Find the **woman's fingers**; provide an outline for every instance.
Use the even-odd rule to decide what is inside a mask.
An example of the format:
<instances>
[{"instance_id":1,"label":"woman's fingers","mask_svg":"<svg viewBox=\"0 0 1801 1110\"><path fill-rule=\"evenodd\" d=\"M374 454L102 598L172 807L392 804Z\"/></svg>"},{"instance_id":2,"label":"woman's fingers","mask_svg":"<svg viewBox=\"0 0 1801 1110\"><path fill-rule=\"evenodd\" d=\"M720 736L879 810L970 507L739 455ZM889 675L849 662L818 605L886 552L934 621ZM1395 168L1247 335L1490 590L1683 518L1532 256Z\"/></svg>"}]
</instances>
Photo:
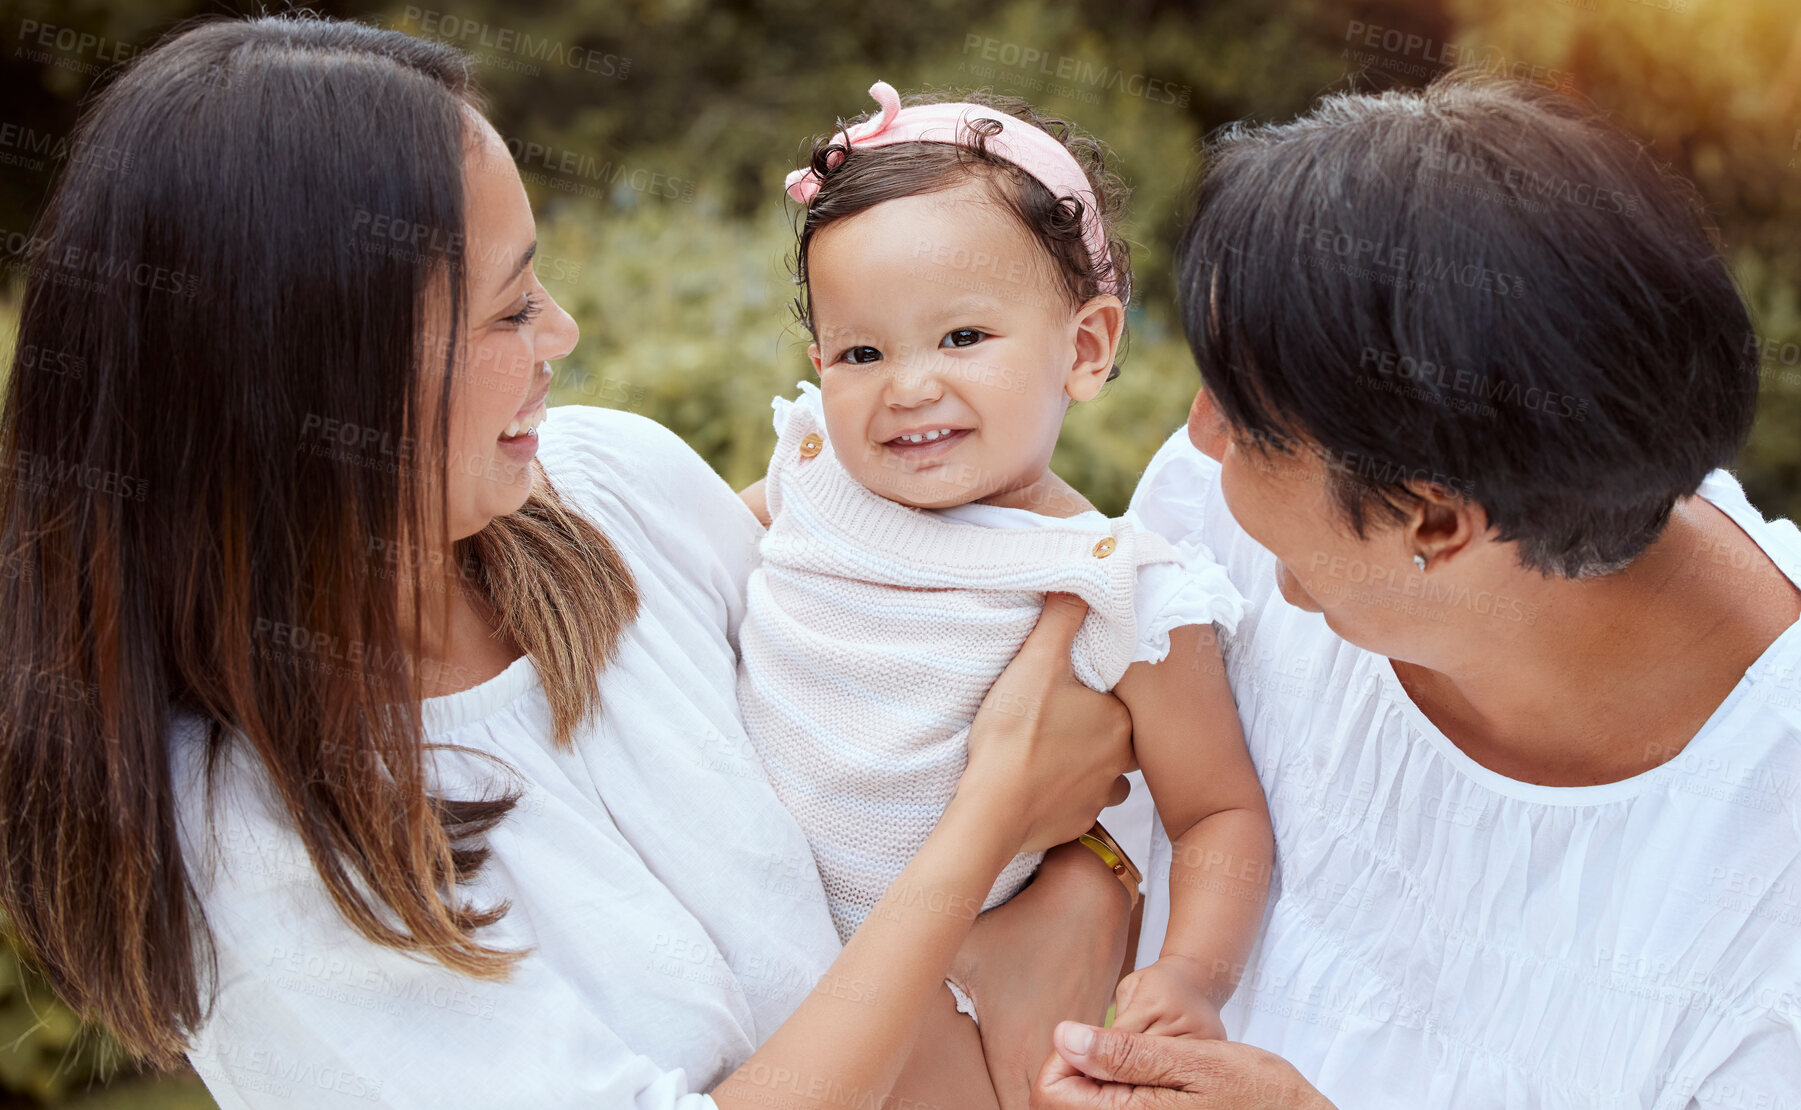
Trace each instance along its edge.
<instances>
[{"instance_id":1,"label":"woman's fingers","mask_svg":"<svg viewBox=\"0 0 1801 1110\"><path fill-rule=\"evenodd\" d=\"M1054 1043L1060 1055L1092 1078L1108 1082L1190 1091L1190 1082L1200 1078L1209 1063L1184 1050L1189 1043L1064 1021L1055 1031Z\"/></svg>"},{"instance_id":2,"label":"woman's fingers","mask_svg":"<svg viewBox=\"0 0 1801 1110\"><path fill-rule=\"evenodd\" d=\"M1051 663L1053 674L1059 669L1068 670L1072 642L1088 612L1088 604L1076 595L1064 593L1049 593L1046 597L1039 619L1015 658Z\"/></svg>"},{"instance_id":3,"label":"woman's fingers","mask_svg":"<svg viewBox=\"0 0 1801 1110\"><path fill-rule=\"evenodd\" d=\"M1284 1060L1259 1048L1235 1042L1132 1034L1070 1022L1059 1023L1054 1036L1057 1059L1047 1062L1034 1091L1033 1107L1041 1110L1124 1110L1138 1105L1203 1110L1246 1110L1253 1106L1271 1110L1331 1110L1331 1104Z\"/></svg>"},{"instance_id":4,"label":"woman's fingers","mask_svg":"<svg viewBox=\"0 0 1801 1110\"><path fill-rule=\"evenodd\" d=\"M1031 1088L1030 1110L1130 1110L1128 1101L1132 1096L1131 1088L1099 1084L1069 1062L1057 1051L1052 1051Z\"/></svg>"},{"instance_id":5,"label":"woman's fingers","mask_svg":"<svg viewBox=\"0 0 1801 1110\"><path fill-rule=\"evenodd\" d=\"M1070 647L1089 610L1085 602L1071 594L1048 594L1034 631L991 688L971 728L965 782L973 788L999 791L1001 808L1023 821L1022 851L1037 851L1076 838L1092 824L1100 810L1126 796L1115 779L1131 766L1131 717L1117 697L1092 690L1074 678L1070 660Z\"/></svg>"}]
</instances>

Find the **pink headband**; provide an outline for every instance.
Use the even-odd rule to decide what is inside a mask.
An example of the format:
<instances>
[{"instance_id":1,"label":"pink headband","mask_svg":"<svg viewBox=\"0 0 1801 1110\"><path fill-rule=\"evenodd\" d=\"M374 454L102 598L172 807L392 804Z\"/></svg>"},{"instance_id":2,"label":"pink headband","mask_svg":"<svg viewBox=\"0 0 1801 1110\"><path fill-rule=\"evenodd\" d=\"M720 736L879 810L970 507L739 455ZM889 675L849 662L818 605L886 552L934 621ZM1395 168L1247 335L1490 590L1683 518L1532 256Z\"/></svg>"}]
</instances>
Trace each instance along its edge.
<instances>
[{"instance_id":1,"label":"pink headband","mask_svg":"<svg viewBox=\"0 0 1801 1110\"><path fill-rule=\"evenodd\" d=\"M1002 128L985 139L986 149L1021 168L1042 183L1056 198L1073 197L1083 205L1085 245L1104 276L1101 291L1120 295L1117 278L1113 276L1097 202L1085 174L1071 153L1047 132L1020 119L998 113L986 106L963 102L925 104L902 108L895 88L879 80L868 90L881 107L881 114L836 134L834 142L853 148L872 148L907 142L937 142L973 146L966 127L974 120L993 120ZM821 185L818 177L809 167L791 172L786 179L786 191L797 203L809 204ZM828 166L837 167L845 155L835 150L828 157Z\"/></svg>"}]
</instances>

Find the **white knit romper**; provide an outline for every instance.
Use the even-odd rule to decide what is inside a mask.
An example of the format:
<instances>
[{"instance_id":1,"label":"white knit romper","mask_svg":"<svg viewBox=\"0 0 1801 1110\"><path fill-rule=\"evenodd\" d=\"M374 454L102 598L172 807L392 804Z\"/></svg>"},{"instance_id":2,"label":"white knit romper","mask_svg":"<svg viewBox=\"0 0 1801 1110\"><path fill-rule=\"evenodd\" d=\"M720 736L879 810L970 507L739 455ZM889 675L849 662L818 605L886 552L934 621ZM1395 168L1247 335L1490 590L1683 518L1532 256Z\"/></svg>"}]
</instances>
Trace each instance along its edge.
<instances>
[{"instance_id":1,"label":"white knit romper","mask_svg":"<svg viewBox=\"0 0 1801 1110\"><path fill-rule=\"evenodd\" d=\"M968 729L986 693L1035 625L1047 591L1074 592L1091 606L1071 648L1074 674L1092 689L1110 690L1132 662L1137 644L1133 595L1140 565L1180 560L1167 541L1120 518L1098 527L999 529L954 521L882 498L852 479L835 456L819 414L794 404L779 437L765 483L771 525L761 544L762 563L749 578L737 690L746 726L780 799L809 838L837 931L847 941L930 834L966 766ZM1043 853L1019 855L1001 872L982 909L1001 904L1023 887Z\"/></svg>"}]
</instances>

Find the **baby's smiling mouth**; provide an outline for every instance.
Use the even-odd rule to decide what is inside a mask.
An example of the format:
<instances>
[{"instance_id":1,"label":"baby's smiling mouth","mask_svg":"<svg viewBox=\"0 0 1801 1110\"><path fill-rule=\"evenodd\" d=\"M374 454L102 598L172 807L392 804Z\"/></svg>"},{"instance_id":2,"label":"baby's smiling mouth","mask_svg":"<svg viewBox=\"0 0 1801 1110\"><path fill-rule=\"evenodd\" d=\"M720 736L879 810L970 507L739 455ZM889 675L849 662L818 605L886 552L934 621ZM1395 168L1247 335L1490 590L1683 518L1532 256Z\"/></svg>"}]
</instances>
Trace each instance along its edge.
<instances>
[{"instance_id":1,"label":"baby's smiling mouth","mask_svg":"<svg viewBox=\"0 0 1801 1110\"><path fill-rule=\"evenodd\" d=\"M945 449L966 437L971 429L946 426L909 429L882 441L882 446L906 455L937 453L936 449Z\"/></svg>"}]
</instances>

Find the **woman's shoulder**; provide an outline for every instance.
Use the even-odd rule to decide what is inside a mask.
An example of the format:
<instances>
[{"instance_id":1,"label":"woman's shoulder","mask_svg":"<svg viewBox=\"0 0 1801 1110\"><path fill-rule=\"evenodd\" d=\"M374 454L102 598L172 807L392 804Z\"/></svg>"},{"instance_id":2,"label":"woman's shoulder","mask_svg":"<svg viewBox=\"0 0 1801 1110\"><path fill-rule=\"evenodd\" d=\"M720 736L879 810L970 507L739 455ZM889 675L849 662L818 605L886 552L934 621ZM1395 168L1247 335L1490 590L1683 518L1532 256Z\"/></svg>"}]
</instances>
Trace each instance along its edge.
<instances>
[{"instance_id":1,"label":"woman's shoulder","mask_svg":"<svg viewBox=\"0 0 1801 1110\"><path fill-rule=\"evenodd\" d=\"M641 414L586 405L565 405L552 408L540 432L540 461L560 494L611 538L613 530L631 521L662 537L697 532L724 540L734 551L748 543L753 547L762 528L749 509L706 460L671 429Z\"/></svg>"},{"instance_id":2,"label":"woman's shoulder","mask_svg":"<svg viewBox=\"0 0 1801 1110\"><path fill-rule=\"evenodd\" d=\"M606 484L609 479L626 482L641 494L672 493L685 485L707 480L724 485L705 460L676 433L655 420L635 412L580 404L553 406L540 432L540 462L557 483Z\"/></svg>"},{"instance_id":3,"label":"woman's shoulder","mask_svg":"<svg viewBox=\"0 0 1801 1110\"><path fill-rule=\"evenodd\" d=\"M636 413L579 405L553 407L540 432L540 461L561 498L618 546L642 584L654 579L666 583L677 598L684 598L731 639L741 618L746 580L756 564L764 528L746 504L697 452L674 432L654 420Z\"/></svg>"}]
</instances>

